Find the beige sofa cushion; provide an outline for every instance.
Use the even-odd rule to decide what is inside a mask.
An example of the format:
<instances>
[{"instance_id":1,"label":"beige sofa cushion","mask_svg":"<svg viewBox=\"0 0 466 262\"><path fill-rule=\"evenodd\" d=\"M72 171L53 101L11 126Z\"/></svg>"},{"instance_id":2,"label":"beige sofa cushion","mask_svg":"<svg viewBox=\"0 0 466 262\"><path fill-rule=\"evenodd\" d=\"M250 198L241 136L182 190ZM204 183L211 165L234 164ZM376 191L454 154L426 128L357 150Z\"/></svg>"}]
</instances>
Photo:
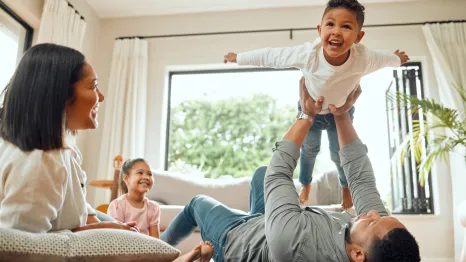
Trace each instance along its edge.
<instances>
[{"instance_id":1,"label":"beige sofa cushion","mask_svg":"<svg viewBox=\"0 0 466 262\"><path fill-rule=\"evenodd\" d=\"M212 179L201 177L164 171L153 171L154 175L154 184L152 188L146 195L149 199L159 202L161 204L186 206L195 195L206 195L214 198L229 207L247 212L249 211L249 198L251 177L224 179ZM329 205L341 203L341 188L338 181L338 174L336 170L320 174L316 174L313 179L310 199L307 205L313 206L316 205ZM298 193L301 187L298 180L293 180Z\"/></svg>"},{"instance_id":2,"label":"beige sofa cushion","mask_svg":"<svg viewBox=\"0 0 466 262\"><path fill-rule=\"evenodd\" d=\"M62 262L79 262L110 261L115 262L138 261L172 261L179 256L180 251L174 248L160 240L138 233L127 231L112 229L101 229L91 230L74 233L68 231L64 231L53 233L30 233L12 229L4 228L0 228L0 255L1 261L7 261Z\"/></svg>"},{"instance_id":3,"label":"beige sofa cushion","mask_svg":"<svg viewBox=\"0 0 466 262\"><path fill-rule=\"evenodd\" d=\"M247 211L249 210L249 191L250 177L230 179L212 179L201 177L185 175L166 171L154 171L154 184L152 188L146 195L149 199L169 205L179 205L184 206L190 202L193 197L200 194L210 196L231 208Z\"/></svg>"}]
</instances>

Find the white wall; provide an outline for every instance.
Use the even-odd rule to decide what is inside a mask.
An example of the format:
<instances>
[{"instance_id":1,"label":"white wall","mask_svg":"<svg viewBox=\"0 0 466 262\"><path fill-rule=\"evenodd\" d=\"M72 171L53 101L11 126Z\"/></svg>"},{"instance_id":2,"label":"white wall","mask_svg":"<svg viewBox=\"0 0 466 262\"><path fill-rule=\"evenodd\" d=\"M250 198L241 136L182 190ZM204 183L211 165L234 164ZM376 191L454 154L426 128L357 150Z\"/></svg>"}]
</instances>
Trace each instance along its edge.
<instances>
[{"instance_id":1,"label":"white wall","mask_svg":"<svg viewBox=\"0 0 466 262\"><path fill-rule=\"evenodd\" d=\"M155 168L163 168L166 120L167 73L169 69L177 66L218 65L222 63L223 54L228 51L240 51L269 46L289 46L312 40L316 37L316 31L294 32L294 40L289 40L287 32L237 35L224 35L158 39L150 40L150 56L147 125L147 148L145 156ZM107 87L114 39L119 36L138 35L151 35L227 31L302 27L313 27L319 23L323 8L283 8L279 9L230 12L135 18L111 19L101 20L99 43L92 61L99 75L101 89L105 94L111 87ZM415 235L420 244L423 257L434 260L438 259L448 261L453 258L453 227L450 172L444 165L434 174L434 183L438 186L435 190L435 199L438 216L400 216L400 218ZM435 20L466 19L466 1L430 1L426 2L397 3L373 5L366 5L367 15L366 24L421 22ZM425 67L428 73L425 80L429 85L431 95L437 98L438 92L429 55L420 26L408 26L406 27L367 28L363 43L370 47L393 50L400 49L407 51L409 55L424 58L428 63ZM109 138L101 134L102 127L88 134L85 146L85 168L90 179L110 177L110 174L96 174L100 150L100 140ZM89 200L95 205L108 201L108 195L101 189L88 188ZM105 103L103 103L99 122L104 125Z\"/></svg>"}]
</instances>

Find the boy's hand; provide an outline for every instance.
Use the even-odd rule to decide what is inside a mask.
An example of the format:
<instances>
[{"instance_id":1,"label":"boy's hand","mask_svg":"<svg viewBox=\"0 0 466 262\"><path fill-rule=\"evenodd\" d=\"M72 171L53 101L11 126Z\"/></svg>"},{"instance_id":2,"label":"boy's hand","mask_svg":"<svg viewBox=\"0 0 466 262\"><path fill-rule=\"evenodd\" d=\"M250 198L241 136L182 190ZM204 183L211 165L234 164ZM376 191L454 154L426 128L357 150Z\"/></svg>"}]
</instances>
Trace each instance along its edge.
<instances>
[{"instance_id":1,"label":"boy's hand","mask_svg":"<svg viewBox=\"0 0 466 262\"><path fill-rule=\"evenodd\" d=\"M235 53L229 52L231 53L229 53L224 56L224 62L225 64L229 62L234 63L236 63L237 54Z\"/></svg>"},{"instance_id":2,"label":"boy's hand","mask_svg":"<svg viewBox=\"0 0 466 262\"><path fill-rule=\"evenodd\" d=\"M410 60L409 56L403 51L396 50L394 53L396 55L400 58L401 64L402 65L406 63Z\"/></svg>"}]
</instances>

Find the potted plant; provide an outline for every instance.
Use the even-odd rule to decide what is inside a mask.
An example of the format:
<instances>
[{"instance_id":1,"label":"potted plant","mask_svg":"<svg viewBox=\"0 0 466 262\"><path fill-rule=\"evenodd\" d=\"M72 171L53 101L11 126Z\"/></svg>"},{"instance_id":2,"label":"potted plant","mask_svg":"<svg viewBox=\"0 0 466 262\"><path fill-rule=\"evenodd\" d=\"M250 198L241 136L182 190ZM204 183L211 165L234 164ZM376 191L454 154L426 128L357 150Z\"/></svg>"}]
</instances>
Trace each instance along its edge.
<instances>
[{"instance_id":1,"label":"potted plant","mask_svg":"<svg viewBox=\"0 0 466 262\"><path fill-rule=\"evenodd\" d=\"M439 158L446 160L448 155L457 151L461 152L461 150L454 150L460 147L466 148L466 117L462 117L457 110L445 106L431 99L425 98L423 99L405 94L397 93L395 97L398 106L406 106L410 108L412 112L416 112L425 116L430 116L428 121L423 121L423 125L419 120L413 120L413 129L411 135L406 137L399 147L394 157L400 157L402 163L410 148L418 164L417 168L420 174L419 181L422 186L424 182L431 170L433 163ZM462 101L466 109L466 90L462 88L455 88L460 96ZM465 162L466 164L466 155L462 154Z\"/></svg>"}]
</instances>

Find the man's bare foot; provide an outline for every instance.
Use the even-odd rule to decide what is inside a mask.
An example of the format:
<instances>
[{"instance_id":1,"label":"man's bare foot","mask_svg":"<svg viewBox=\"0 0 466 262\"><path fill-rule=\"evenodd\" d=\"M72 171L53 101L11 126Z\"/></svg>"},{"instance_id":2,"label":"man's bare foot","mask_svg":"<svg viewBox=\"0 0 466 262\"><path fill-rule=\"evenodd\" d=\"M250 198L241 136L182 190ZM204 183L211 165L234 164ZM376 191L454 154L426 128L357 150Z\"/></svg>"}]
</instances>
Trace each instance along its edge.
<instances>
[{"instance_id":1,"label":"man's bare foot","mask_svg":"<svg viewBox=\"0 0 466 262\"><path fill-rule=\"evenodd\" d=\"M209 262L211 259L213 255L214 250L214 246L208 241L203 242L205 243L201 243L201 255L199 261L200 262Z\"/></svg>"},{"instance_id":2,"label":"man's bare foot","mask_svg":"<svg viewBox=\"0 0 466 262\"><path fill-rule=\"evenodd\" d=\"M300 191L299 197L299 201L301 205L307 203L309 199L309 195L311 190L311 186L310 184L308 185L302 185L302 187Z\"/></svg>"},{"instance_id":3,"label":"man's bare foot","mask_svg":"<svg viewBox=\"0 0 466 262\"><path fill-rule=\"evenodd\" d=\"M172 262L193 262L200 258L201 256L201 245L198 245L192 250L190 252L179 257L175 260Z\"/></svg>"},{"instance_id":4,"label":"man's bare foot","mask_svg":"<svg viewBox=\"0 0 466 262\"><path fill-rule=\"evenodd\" d=\"M341 204L343 209L348 209L352 207L353 205L352 199L350 191L348 187L342 187L342 204Z\"/></svg>"}]
</instances>

